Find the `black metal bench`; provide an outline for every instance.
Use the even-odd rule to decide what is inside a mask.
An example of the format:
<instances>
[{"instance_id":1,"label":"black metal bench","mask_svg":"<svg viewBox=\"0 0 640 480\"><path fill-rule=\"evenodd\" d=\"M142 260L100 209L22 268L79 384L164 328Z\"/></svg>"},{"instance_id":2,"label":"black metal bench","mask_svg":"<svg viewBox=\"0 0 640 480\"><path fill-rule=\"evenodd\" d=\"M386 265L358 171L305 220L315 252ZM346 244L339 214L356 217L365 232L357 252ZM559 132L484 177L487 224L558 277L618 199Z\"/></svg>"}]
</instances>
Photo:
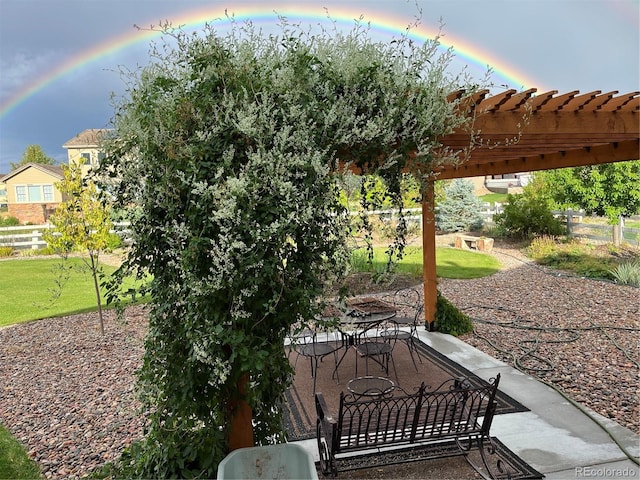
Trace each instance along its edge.
<instances>
[{"instance_id":1,"label":"black metal bench","mask_svg":"<svg viewBox=\"0 0 640 480\"><path fill-rule=\"evenodd\" d=\"M341 392L338 414L329 411L322 393L316 393L315 399L317 414L317 437L321 469L324 475L337 476L339 460L352 459L356 455L379 451L384 447L403 447L429 446L449 440L454 440L457 446L456 455L464 455L472 466L480 473L487 472L489 477L494 477L484 452L493 453L494 449L489 432L496 407L495 398L500 378L499 374L487 384L473 387L467 379L450 379L433 391L423 383L412 394L398 387L385 394L373 397L360 396ZM477 465L469 459L469 453L476 445L479 449L483 467Z\"/></svg>"}]
</instances>

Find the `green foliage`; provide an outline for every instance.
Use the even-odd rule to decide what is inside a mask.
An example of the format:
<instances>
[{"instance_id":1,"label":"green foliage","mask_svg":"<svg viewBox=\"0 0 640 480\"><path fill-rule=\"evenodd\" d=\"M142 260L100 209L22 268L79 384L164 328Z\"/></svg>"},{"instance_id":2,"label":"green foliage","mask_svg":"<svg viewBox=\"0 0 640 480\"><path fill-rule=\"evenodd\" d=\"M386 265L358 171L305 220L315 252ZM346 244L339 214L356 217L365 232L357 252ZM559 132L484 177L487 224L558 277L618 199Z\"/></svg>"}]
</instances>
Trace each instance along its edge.
<instances>
[{"instance_id":1,"label":"green foliage","mask_svg":"<svg viewBox=\"0 0 640 480\"><path fill-rule=\"evenodd\" d=\"M113 233L107 233L105 240L105 251L112 251L123 247L124 244L122 239L119 234Z\"/></svg>"},{"instance_id":2,"label":"green foliage","mask_svg":"<svg viewBox=\"0 0 640 480\"><path fill-rule=\"evenodd\" d=\"M348 162L366 173L377 173L391 192L394 205L401 205L400 182L404 169L429 172L439 148L437 140L468 120L457 116L456 103L447 101L447 93L462 87L444 72L452 52L436 57L438 41L417 45L404 36L389 44L372 43L360 22L350 34L324 31L314 36L281 20L282 34L263 37L249 25L235 25L230 35L221 39L209 25L197 36L166 28L166 44L151 51L154 62L133 77L115 115L115 137L105 145L107 154L101 173L112 177L103 187L112 193L119 209L135 206L131 225L133 244L119 273L152 274L150 326L139 381L142 403L150 414L146 437L123 457L124 476L160 477L191 476L214 477L217 465L227 452L234 401L246 400L252 409L255 443L262 444L284 440L281 403L293 373L284 352L284 340L294 323L313 319L320 312L325 284L345 272L347 217L338 196L338 176L330 173ZM238 391L238 381L248 373L251 379L246 396Z\"/></svg>"},{"instance_id":3,"label":"green foliage","mask_svg":"<svg viewBox=\"0 0 640 480\"><path fill-rule=\"evenodd\" d=\"M483 224L483 218L481 214L481 207L479 199L474 194L474 188L473 183L468 180L461 179L457 179L445 188L444 195L445 198L438 205L438 211L436 215L436 225L439 230L446 232L466 232L480 229Z\"/></svg>"},{"instance_id":4,"label":"green foliage","mask_svg":"<svg viewBox=\"0 0 640 480\"><path fill-rule=\"evenodd\" d=\"M7 246L0 246L0 257L8 257L12 256L14 251L13 247Z\"/></svg>"},{"instance_id":5,"label":"green foliage","mask_svg":"<svg viewBox=\"0 0 640 480\"><path fill-rule=\"evenodd\" d=\"M525 190L524 194L509 194L507 198L507 202L502 213L494 215L494 222L498 231L504 235L510 237L524 239L530 239L537 235L549 235L553 236L565 234L565 229L561 222L554 217L548 205L548 200L529 193Z\"/></svg>"},{"instance_id":6,"label":"green foliage","mask_svg":"<svg viewBox=\"0 0 640 480\"><path fill-rule=\"evenodd\" d=\"M0 227L4 227L17 226L20 224L19 219L13 216L7 216L3 218L1 216L0 219Z\"/></svg>"},{"instance_id":7,"label":"green foliage","mask_svg":"<svg viewBox=\"0 0 640 480\"><path fill-rule=\"evenodd\" d=\"M557 246L556 242L554 238L546 235L542 235L533 239L530 244L528 248L528 253L531 258L538 260L554 256L557 250Z\"/></svg>"},{"instance_id":8,"label":"green foliage","mask_svg":"<svg viewBox=\"0 0 640 480\"><path fill-rule=\"evenodd\" d=\"M636 259L624 262L623 262L610 272L617 283L640 287L640 259Z\"/></svg>"},{"instance_id":9,"label":"green foliage","mask_svg":"<svg viewBox=\"0 0 640 480\"><path fill-rule=\"evenodd\" d=\"M365 189L366 193L366 201L372 208L383 209L391 209L396 206L393 197L390 193L387 186L382 178L378 175L358 176L351 174L345 174L342 179L342 184L341 193L344 197L346 206L351 210L355 210L362 206L362 182L368 182ZM421 190L420 183L414 176L407 174L401 174L400 183L400 193L403 208L414 208L421 206Z\"/></svg>"},{"instance_id":10,"label":"green foliage","mask_svg":"<svg viewBox=\"0 0 640 480\"><path fill-rule=\"evenodd\" d=\"M616 224L619 216L630 216L640 213L640 160L629 161L554 170L536 173L537 177L546 185L547 192L561 209L573 208L584 209L587 214L592 214L608 217L610 224Z\"/></svg>"},{"instance_id":11,"label":"green foliage","mask_svg":"<svg viewBox=\"0 0 640 480\"><path fill-rule=\"evenodd\" d=\"M38 465L34 461L30 459L25 449L4 427L0 426L0 479L33 479L42 478Z\"/></svg>"},{"instance_id":12,"label":"green foliage","mask_svg":"<svg viewBox=\"0 0 640 480\"><path fill-rule=\"evenodd\" d=\"M592 245L584 244L574 240L559 242L547 235L533 240L527 250L528 255L538 263L557 269L565 270L580 276L603 279L613 279L612 271L619 263L612 257L606 257L594 254Z\"/></svg>"},{"instance_id":13,"label":"green foliage","mask_svg":"<svg viewBox=\"0 0 640 480\"><path fill-rule=\"evenodd\" d=\"M473 324L469 316L462 312L456 307L438 291L437 294L437 302L435 316L435 322L437 331L443 333L458 336L473 331Z\"/></svg>"},{"instance_id":14,"label":"green foliage","mask_svg":"<svg viewBox=\"0 0 640 480\"><path fill-rule=\"evenodd\" d=\"M61 254L65 258L71 251L78 250L85 252L89 258L81 257L92 273L95 294L97 302L101 332L104 333L104 326L99 278L103 274L98 256L109 248L111 223L109 207L99 201L96 185L92 182L84 183L82 173L82 162L62 166L64 177L62 181L56 183L56 187L63 194L63 200L58 206L49 221L54 228L43 232L43 238L49 246Z\"/></svg>"},{"instance_id":15,"label":"green foliage","mask_svg":"<svg viewBox=\"0 0 640 480\"><path fill-rule=\"evenodd\" d=\"M11 170L14 170L20 167L29 163L33 163L51 165L55 165L55 159L47 156L43 150L39 145L28 145L22 155L21 160L17 163L11 163Z\"/></svg>"}]
</instances>

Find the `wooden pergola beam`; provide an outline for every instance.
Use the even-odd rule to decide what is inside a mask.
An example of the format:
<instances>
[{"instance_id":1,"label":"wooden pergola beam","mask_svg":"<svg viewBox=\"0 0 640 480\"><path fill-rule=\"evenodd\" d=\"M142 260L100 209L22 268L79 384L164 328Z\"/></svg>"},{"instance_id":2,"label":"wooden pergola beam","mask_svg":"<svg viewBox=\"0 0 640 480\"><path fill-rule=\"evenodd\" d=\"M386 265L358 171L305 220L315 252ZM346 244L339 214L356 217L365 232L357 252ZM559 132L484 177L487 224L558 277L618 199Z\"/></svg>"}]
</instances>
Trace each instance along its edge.
<instances>
[{"instance_id":1,"label":"wooden pergola beam","mask_svg":"<svg viewBox=\"0 0 640 480\"><path fill-rule=\"evenodd\" d=\"M559 144L555 150L544 149L544 153L535 154L535 148L526 154L522 152L515 158L508 155L497 155L493 158L471 164L465 163L456 167L450 167L440 170L435 174L434 179L441 180L491 175L509 174L560 168L574 167L640 159L640 139L627 141L601 144L570 149Z\"/></svg>"},{"instance_id":2,"label":"wooden pergola beam","mask_svg":"<svg viewBox=\"0 0 640 480\"><path fill-rule=\"evenodd\" d=\"M435 180L515 173L599 164L640 159L640 91L616 96L617 91L602 94L596 91L581 95L575 91L556 96L556 90L533 96L535 89L522 92L508 91L494 97L485 98L487 91L479 92L468 98L459 92L450 96L450 100L461 99L460 109L475 117L473 127L476 144L457 165L444 165L434 170L423 198L423 262L425 314L425 326L433 330L437 301L437 285L435 251L435 224L433 186ZM442 144L462 157L470 146L468 132L455 132L442 140Z\"/></svg>"}]
</instances>

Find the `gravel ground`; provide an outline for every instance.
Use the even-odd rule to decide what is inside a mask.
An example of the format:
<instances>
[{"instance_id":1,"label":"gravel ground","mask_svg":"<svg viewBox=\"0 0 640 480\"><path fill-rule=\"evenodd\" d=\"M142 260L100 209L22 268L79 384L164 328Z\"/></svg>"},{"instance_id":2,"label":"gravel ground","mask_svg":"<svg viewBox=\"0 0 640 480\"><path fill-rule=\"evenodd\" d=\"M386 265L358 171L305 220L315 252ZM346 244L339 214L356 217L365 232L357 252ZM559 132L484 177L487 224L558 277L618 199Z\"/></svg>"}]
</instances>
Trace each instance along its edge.
<instances>
[{"instance_id":1,"label":"gravel ground","mask_svg":"<svg viewBox=\"0 0 640 480\"><path fill-rule=\"evenodd\" d=\"M529 263L515 250L495 248L493 252L507 268L493 276L475 280L441 280L439 287L445 296L475 319L475 332L462 338L468 343L554 385L575 400L640 434L640 413L638 402L640 291L636 288L565 276ZM143 307L132 307L126 311L125 322L118 322L112 312L107 313L105 336L99 334L96 313L38 321L0 329L0 423L10 430L39 464L46 478L72 478L81 476L107 461L117 458L122 448L141 435L142 425L136 411L134 372L140 363L146 316Z\"/></svg>"},{"instance_id":2,"label":"gravel ground","mask_svg":"<svg viewBox=\"0 0 640 480\"><path fill-rule=\"evenodd\" d=\"M496 275L471 281L446 279L440 281L439 288L445 296L474 320L474 333L459 337L469 344L552 385L574 400L640 434L640 404L638 400L640 361L640 288L566 275L528 261L523 255L513 250L497 249L492 253L507 267Z\"/></svg>"}]
</instances>

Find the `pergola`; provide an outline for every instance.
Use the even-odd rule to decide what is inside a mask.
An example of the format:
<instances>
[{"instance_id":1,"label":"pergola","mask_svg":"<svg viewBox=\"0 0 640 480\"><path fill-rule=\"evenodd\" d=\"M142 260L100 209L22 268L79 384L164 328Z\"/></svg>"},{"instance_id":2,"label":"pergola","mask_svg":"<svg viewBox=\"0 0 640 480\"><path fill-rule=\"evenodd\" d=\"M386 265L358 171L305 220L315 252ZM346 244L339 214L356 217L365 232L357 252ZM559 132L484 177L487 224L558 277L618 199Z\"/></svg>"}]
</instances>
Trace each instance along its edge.
<instances>
[{"instance_id":1,"label":"pergola","mask_svg":"<svg viewBox=\"0 0 640 480\"><path fill-rule=\"evenodd\" d=\"M488 91L483 91L464 100L470 115L475 116L473 130L480 133L475 137L476 146L469 150L469 132L455 132L442 140L443 145L458 153L465 160L456 166L447 165L434 170L422 207L423 270L426 325L429 329L435 319L437 292L433 182L438 180L524 172L599 164L640 159L640 91L618 95L617 91L606 93L596 91L584 94L574 91L558 95L556 90L533 96L537 89L530 89L525 91L508 90L498 95L487 97ZM453 97L462 98L463 92L457 92Z\"/></svg>"}]
</instances>

